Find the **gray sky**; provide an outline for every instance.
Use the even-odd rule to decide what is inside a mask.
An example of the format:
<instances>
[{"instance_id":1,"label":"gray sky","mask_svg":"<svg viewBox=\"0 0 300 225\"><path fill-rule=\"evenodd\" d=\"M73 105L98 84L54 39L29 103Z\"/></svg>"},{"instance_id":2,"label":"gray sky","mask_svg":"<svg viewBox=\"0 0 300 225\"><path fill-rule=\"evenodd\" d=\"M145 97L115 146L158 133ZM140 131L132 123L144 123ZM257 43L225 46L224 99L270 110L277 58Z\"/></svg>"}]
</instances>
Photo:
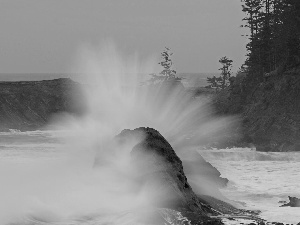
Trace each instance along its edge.
<instances>
[{"instance_id":1,"label":"gray sky","mask_svg":"<svg viewBox=\"0 0 300 225\"><path fill-rule=\"evenodd\" d=\"M97 46L103 40L112 39L124 54L137 52L143 57L154 55L158 56L165 46L170 47L174 54L174 62L178 72L217 72L219 67L218 59L226 55L234 61L235 70L241 65L245 58L247 40L241 36L245 31L238 27L242 24L243 11L241 12L240 0L0 0L0 72L19 72L23 73L38 72L67 72L73 61L79 47L84 44L91 44Z\"/></svg>"}]
</instances>

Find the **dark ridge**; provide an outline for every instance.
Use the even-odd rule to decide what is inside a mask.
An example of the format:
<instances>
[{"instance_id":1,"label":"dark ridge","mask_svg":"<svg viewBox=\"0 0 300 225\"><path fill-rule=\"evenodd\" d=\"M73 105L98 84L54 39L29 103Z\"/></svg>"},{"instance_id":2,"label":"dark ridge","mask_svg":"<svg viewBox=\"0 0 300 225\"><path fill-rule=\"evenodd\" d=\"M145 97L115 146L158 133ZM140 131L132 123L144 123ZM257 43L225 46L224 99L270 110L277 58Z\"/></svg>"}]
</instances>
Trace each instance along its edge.
<instances>
[{"instance_id":1,"label":"dark ridge","mask_svg":"<svg viewBox=\"0 0 300 225\"><path fill-rule=\"evenodd\" d=\"M32 81L0 82L0 129L5 131L9 129L28 130L40 129L48 123L55 114L64 113L70 113L76 115L81 115L84 111L84 105L83 96L80 88L80 84L73 81L69 78L60 78L52 80Z\"/></svg>"}]
</instances>

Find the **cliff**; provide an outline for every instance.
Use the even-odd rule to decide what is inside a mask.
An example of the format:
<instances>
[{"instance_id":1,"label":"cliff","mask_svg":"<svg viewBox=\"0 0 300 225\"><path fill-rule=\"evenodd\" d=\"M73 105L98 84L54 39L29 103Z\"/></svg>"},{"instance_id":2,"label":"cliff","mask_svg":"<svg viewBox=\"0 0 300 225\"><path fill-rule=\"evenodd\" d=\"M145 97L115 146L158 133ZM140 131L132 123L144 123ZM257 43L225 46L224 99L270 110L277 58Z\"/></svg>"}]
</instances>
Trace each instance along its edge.
<instances>
[{"instance_id":1,"label":"cliff","mask_svg":"<svg viewBox=\"0 0 300 225\"><path fill-rule=\"evenodd\" d=\"M272 76L265 77L265 81L252 85L248 85L247 80L245 75L240 75L239 80L234 82L232 86L220 93L215 100L215 105L219 114L240 114L242 125L237 131L242 133L242 137L240 141L244 141L253 143L258 151L300 151L300 68L296 67L284 72L272 74Z\"/></svg>"},{"instance_id":2,"label":"cliff","mask_svg":"<svg viewBox=\"0 0 300 225\"><path fill-rule=\"evenodd\" d=\"M39 129L48 123L55 114L65 112L76 114L82 113L83 107L77 104L75 100L82 98L80 91L80 85L68 78L63 78L54 80L32 81L6 82L0 82L0 130L16 129L23 130Z\"/></svg>"}]
</instances>

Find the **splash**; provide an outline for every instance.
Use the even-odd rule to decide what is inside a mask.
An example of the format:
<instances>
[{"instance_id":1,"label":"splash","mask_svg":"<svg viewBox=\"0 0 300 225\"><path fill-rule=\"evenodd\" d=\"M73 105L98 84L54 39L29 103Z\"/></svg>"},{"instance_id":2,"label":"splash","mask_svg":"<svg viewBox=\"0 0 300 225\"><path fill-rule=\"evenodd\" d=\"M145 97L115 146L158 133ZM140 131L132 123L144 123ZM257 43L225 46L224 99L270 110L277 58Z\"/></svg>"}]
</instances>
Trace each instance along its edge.
<instances>
[{"instance_id":1,"label":"splash","mask_svg":"<svg viewBox=\"0 0 300 225\"><path fill-rule=\"evenodd\" d=\"M149 195L140 184L135 181L129 154L132 148L143 137L135 137L130 144L123 146L117 145L114 141L114 137L124 129L133 129L139 127L152 127L160 131L180 155L181 146L196 145L211 135L217 135L220 129L228 126L233 121L227 118L218 119L212 116L211 110L207 101L191 98L180 84L173 85L140 85L147 79L145 75L156 71L152 59L141 62L136 54L132 56L125 56L118 52L114 45L107 43L99 48L87 47L82 50L75 70L84 72L85 114L79 118L70 116L58 117L52 123L62 125L66 128L65 143L60 151L68 152L66 157L54 162L44 162L18 166L4 165L0 177L10 177L3 180L0 193L5 193L3 200L9 204L0 203L0 220L6 222L30 216L34 220L47 222L68 221L84 216L114 213L149 207ZM93 167L97 157L97 168Z\"/></svg>"}]
</instances>

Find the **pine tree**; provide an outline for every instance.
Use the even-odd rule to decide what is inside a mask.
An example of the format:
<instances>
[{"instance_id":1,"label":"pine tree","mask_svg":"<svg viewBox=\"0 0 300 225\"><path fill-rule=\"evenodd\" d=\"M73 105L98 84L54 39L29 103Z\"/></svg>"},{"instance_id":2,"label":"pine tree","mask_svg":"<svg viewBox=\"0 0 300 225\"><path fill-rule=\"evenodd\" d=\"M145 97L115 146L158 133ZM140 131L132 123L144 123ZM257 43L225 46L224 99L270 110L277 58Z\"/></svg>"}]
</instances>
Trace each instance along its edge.
<instances>
[{"instance_id":1,"label":"pine tree","mask_svg":"<svg viewBox=\"0 0 300 225\"><path fill-rule=\"evenodd\" d=\"M218 88L218 84L217 81L216 76L212 76L214 77L207 77L207 83L208 83L210 88Z\"/></svg>"},{"instance_id":2,"label":"pine tree","mask_svg":"<svg viewBox=\"0 0 300 225\"><path fill-rule=\"evenodd\" d=\"M161 53L161 57L162 61L157 64L160 64L163 68L163 69L158 75L154 73L150 74L150 76L152 76L149 81L149 82L153 84L169 80L179 81L183 79L182 78L176 77L176 73L177 73L175 69L173 69L173 63L171 57L173 54L170 49L171 48L165 47L165 50Z\"/></svg>"},{"instance_id":3,"label":"pine tree","mask_svg":"<svg viewBox=\"0 0 300 225\"><path fill-rule=\"evenodd\" d=\"M230 82L229 81L230 78L232 73L231 71L232 63L233 61L228 58L225 55L224 57L220 58L219 62L220 62L222 66L222 67L218 69L221 70L221 73L219 77L212 76L214 77L211 78L207 77L207 82L209 83L211 87L218 89L216 90L223 89L224 89L229 86Z\"/></svg>"},{"instance_id":4,"label":"pine tree","mask_svg":"<svg viewBox=\"0 0 300 225\"><path fill-rule=\"evenodd\" d=\"M223 89L229 85L229 79L231 75L231 71L232 63L233 61L229 59L225 56L221 58L220 58L219 62L220 62L222 66L219 70L221 70L221 74L220 84L221 89Z\"/></svg>"},{"instance_id":5,"label":"pine tree","mask_svg":"<svg viewBox=\"0 0 300 225\"><path fill-rule=\"evenodd\" d=\"M284 68L287 66L293 66L300 63L300 1L298 0L243 0L242 10L248 15L243 19L246 21L246 25L242 25L242 27L246 27L250 29L250 35L249 42L247 45L247 50L248 52L245 64L248 68L248 72L252 78L250 79L255 80L262 81L264 73L268 73L279 68Z\"/></svg>"}]
</instances>

